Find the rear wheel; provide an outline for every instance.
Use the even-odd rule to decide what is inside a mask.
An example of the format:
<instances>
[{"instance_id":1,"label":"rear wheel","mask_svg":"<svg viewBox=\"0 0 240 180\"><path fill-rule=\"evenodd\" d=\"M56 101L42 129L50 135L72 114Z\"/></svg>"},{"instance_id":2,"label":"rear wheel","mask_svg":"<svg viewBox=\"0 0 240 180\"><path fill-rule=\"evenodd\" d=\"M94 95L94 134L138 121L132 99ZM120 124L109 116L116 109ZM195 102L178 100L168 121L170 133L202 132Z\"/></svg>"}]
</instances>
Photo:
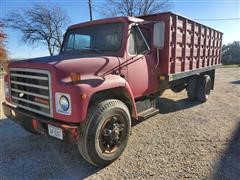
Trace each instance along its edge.
<instances>
[{"instance_id":1,"label":"rear wheel","mask_svg":"<svg viewBox=\"0 0 240 180\"><path fill-rule=\"evenodd\" d=\"M186 86L185 83L180 83L182 84L173 85L171 88L172 91L176 93L180 92L185 89Z\"/></svg>"},{"instance_id":2,"label":"rear wheel","mask_svg":"<svg viewBox=\"0 0 240 180\"><path fill-rule=\"evenodd\" d=\"M105 100L95 105L90 109L87 120L82 124L79 130L80 136L79 140L78 145L79 150L84 159L93 165L102 167L110 164L120 156L123 152L127 144L131 126L131 119L129 111L127 107L124 103L120 101L115 99Z\"/></svg>"},{"instance_id":3,"label":"rear wheel","mask_svg":"<svg viewBox=\"0 0 240 180\"><path fill-rule=\"evenodd\" d=\"M197 100L199 100L201 102L206 102L208 100L210 93L212 84L211 86L211 79L209 75L205 75L201 77L198 84L197 95Z\"/></svg>"},{"instance_id":4,"label":"rear wheel","mask_svg":"<svg viewBox=\"0 0 240 180\"><path fill-rule=\"evenodd\" d=\"M188 98L193 101L196 100L197 92L198 83L199 79L199 76L195 75L197 76L193 76L188 80L186 88L187 92Z\"/></svg>"}]
</instances>

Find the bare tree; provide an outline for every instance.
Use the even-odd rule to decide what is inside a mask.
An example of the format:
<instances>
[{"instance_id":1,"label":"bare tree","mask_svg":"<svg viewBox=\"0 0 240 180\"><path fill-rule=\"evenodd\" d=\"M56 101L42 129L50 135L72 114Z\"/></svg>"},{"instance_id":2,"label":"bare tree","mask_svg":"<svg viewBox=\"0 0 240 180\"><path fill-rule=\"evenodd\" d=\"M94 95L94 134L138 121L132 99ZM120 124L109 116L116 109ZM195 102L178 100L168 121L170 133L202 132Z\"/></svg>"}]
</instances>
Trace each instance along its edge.
<instances>
[{"instance_id":1,"label":"bare tree","mask_svg":"<svg viewBox=\"0 0 240 180\"><path fill-rule=\"evenodd\" d=\"M3 22L1 20L0 23L0 61L6 60L7 58L6 42L7 35L6 34L5 32L4 34L4 26L5 26Z\"/></svg>"},{"instance_id":2,"label":"bare tree","mask_svg":"<svg viewBox=\"0 0 240 180\"><path fill-rule=\"evenodd\" d=\"M106 17L117 16L139 16L143 15L152 14L165 11L170 9L172 5L170 1L171 0L105 0L104 5L105 6L99 6L95 7L98 13ZM109 8L106 8L106 4L107 6Z\"/></svg>"},{"instance_id":3,"label":"bare tree","mask_svg":"<svg viewBox=\"0 0 240 180\"><path fill-rule=\"evenodd\" d=\"M0 22L0 73L1 73L5 70L7 69L8 63L8 56L6 48L6 42L7 36L5 32L4 33L4 28L5 26L3 22L1 20Z\"/></svg>"},{"instance_id":4,"label":"bare tree","mask_svg":"<svg viewBox=\"0 0 240 180\"><path fill-rule=\"evenodd\" d=\"M39 3L34 5L28 9L21 9L10 12L5 20L8 27L18 30L22 33L22 41L27 44L32 45L37 45L41 44L46 45L51 56L55 54L60 47L62 43L62 39L63 35L62 31L67 25L69 19L65 12L59 7L55 5L49 6L44 5Z\"/></svg>"}]
</instances>

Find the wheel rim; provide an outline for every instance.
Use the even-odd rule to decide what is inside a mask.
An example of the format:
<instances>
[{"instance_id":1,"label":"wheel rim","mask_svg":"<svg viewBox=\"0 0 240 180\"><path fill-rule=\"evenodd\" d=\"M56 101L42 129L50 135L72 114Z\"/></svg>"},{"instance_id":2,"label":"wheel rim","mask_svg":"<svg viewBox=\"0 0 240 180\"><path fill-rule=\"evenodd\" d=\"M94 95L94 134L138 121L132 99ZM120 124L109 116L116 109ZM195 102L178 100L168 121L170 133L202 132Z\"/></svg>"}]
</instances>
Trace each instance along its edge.
<instances>
[{"instance_id":1,"label":"wheel rim","mask_svg":"<svg viewBox=\"0 0 240 180\"><path fill-rule=\"evenodd\" d=\"M121 146L127 135L127 126L126 122L122 116L118 115L114 115L107 119L106 119L102 126L100 130L99 137L99 145L102 152L102 153L107 154L111 154L116 152Z\"/></svg>"}]
</instances>

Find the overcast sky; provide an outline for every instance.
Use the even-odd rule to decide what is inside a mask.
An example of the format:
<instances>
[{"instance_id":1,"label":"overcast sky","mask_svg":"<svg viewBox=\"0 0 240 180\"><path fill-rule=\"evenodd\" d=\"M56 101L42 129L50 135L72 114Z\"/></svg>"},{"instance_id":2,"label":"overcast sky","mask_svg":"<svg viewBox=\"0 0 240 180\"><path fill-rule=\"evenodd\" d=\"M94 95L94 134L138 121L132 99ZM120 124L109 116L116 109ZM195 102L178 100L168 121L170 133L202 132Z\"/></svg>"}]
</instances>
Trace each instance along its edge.
<instances>
[{"instance_id":1,"label":"overcast sky","mask_svg":"<svg viewBox=\"0 0 240 180\"><path fill-rule=\"evenodd\" d=\"M220 31L224 33L223 38L223 43L226 44L235 41L240 41L240 1L238 0L230 1L232 0L197 0L195 1L176 0L172 2L173 6L171 11L192 19L198 19L197 21ZM31 6L33 2L49 3L53 3L58 4L66 11L71 20L71 24L77 23L84 22L89 20L89 16L87 0L83 0L79 1L75 0L47 0L49 1L44 0L40 1L35 0L0 0L0 19L5 17L8 12L15 9L25 7ZM20 43L20 36L21 34L17 31L7 29L5 30L8 35L8 49L10 53L10 58L26 58L44 56L48 56L48 51L43 47L37 47L33 48ZM104 1L98 0L92 0L93 5L98 5L104 3ZM232 18L238 18L238 20L215 20L211 21L208 19L229 19ZM93 12L93 18L96 19L100 18L97 14Z\"/></svg>"}]
</instances>

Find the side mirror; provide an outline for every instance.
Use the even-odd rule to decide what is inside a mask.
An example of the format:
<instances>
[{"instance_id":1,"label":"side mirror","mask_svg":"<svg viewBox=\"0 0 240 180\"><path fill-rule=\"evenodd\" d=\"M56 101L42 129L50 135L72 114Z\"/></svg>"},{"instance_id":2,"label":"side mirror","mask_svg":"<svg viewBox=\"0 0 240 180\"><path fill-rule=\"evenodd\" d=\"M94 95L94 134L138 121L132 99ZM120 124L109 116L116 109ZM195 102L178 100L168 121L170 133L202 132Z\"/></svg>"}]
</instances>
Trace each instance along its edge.
<instances>
[{"instance_id":1,"label":"side mirror","mask_svg":"<svg viewBox=\"0 0 240 180\"><path fill-rule=\"evenodd\" d=\"M164 34L165 26L164 22L158 22L154 24L153 37L153 44L155 48L162 49L164 46Z\"/></svg>"}]
</instances>

